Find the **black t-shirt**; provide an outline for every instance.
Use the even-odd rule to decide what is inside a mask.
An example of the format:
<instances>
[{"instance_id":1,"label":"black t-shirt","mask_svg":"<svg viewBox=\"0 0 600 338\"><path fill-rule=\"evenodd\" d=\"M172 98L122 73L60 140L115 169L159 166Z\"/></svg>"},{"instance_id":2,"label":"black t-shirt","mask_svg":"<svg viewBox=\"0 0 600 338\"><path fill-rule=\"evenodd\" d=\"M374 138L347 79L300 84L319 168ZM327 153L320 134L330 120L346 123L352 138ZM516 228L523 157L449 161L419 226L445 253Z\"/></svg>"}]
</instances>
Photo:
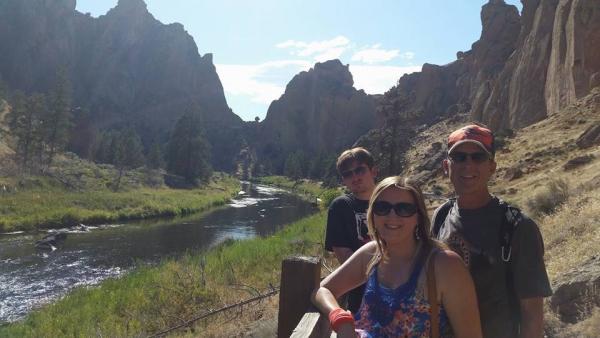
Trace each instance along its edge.
<instances>
[{"instance_id":1,"label":"black t-shirt","mask_svg":"<svg viewBox=\"0 0 600 338\"><path fill-rule=\"evenodd\" d=\"M511 299L518 309L518 298L545 297L552 294L543 258L544 251L542 237L536 224L524 215L522 220L514 230L511 245L512 250L510 264L504 263L501 257L501 227L506 218L504 208L499 204L499 200L495 197L485 206L478 209L459 209L457 203L453 204L437 236L462 257L469 268L474 281L478 300L483 332L485 338L518 337L518 316L511 307ZM508 273L507 269L511 269L514 293L510 293L507 279Z\"/></svg>"},{"instance_id":2,"label":"black t-shirt","mask_svg":"<svg viewBox=\"0 0 600 338\"><path fill-rule=\"evenodd\" d=\"M358 200L353 194L345 194L334 199L329 207L328 213L325 243L326 250L333 251L333 247L345 247L355 251L370 240L366 222L366 212L368 208L368 200Z\"/></svg>"},{"instance_id":3,"label":"black t-shirt","mask_svg":"<svg viewBox=\"0 0 600 338\"><path fill-rule=\"evenodd\" d=\"M366 218L366 212L368 208L368 201L357 199L353 194L347 194L338 197L332 201L328 211L325 245L326 250L333 251L333 247L343 247L351 249L353 253L370 240L368 233ZM352 313L356 313L360 306L364 292L365 285L364 284L348 292L348 308Z\"/></svg>"}]
</instances>

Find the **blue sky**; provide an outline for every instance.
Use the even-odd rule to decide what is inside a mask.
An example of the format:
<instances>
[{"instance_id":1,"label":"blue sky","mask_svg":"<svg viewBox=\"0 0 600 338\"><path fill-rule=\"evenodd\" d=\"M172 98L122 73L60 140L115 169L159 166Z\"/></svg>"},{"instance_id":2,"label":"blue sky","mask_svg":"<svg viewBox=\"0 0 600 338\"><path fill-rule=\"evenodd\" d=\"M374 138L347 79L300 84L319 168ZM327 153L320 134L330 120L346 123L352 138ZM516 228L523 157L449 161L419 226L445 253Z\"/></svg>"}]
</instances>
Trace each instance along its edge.
<instances>
[{"instance_id":1,"label":"blue sky","mask_svg":"<svg viewBox=\"0 0 600 338\"><path fill-rule=\"evenodd\" d=\"M211 53L225 92L227 103L244 120L264 119L270 102L280 97L291 78L300 71L310 69L315 63L336 58L349 65L354 78L355 87L371 94L381 94L395 84L402 74L419 71L423 63L444 64L455 61L457 51L466 51L479 37L481 32L480 9L488 0L376 0L366 1L344 0L255 0L251 1L235 0L146 0L150 12L162 23L180 22L195 40L200 54ZM77 11L90 13L96 17L103 14L116 5L117 0L77 0ZM519 0L504 0L516 6L520 11L522 7Z\"/></svg>"}]
</instances>

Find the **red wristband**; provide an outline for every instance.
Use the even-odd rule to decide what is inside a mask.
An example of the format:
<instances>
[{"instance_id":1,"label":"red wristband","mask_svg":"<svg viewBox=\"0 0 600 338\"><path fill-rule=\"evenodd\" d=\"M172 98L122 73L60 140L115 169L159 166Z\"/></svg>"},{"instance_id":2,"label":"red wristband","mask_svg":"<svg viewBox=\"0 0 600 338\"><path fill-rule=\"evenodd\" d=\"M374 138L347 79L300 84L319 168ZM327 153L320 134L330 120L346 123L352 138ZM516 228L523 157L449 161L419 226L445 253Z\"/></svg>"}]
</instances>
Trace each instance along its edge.
<instances>
[{"instance_id":1,"label":"red wristband","mask_svg":"<svg viewBox=\"0 0 600 338\"><path fill-rule=\"evenodd\" d=\"M333 331L337 332L341 325L348 323L354 327L354 319L350 311L343 310L342 308L336 308L330 312L328 316L329 318L330 324L333 330Z\"/></svg>"}]
</instances>

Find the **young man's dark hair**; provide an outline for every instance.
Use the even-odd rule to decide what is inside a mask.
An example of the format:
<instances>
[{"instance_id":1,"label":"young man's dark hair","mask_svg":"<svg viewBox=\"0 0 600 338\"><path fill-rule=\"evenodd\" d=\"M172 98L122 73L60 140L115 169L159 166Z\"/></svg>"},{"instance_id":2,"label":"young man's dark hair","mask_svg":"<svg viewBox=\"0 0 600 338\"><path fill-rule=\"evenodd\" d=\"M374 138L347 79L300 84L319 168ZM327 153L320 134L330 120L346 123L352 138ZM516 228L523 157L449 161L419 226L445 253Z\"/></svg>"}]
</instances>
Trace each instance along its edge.
<instances>
[{"instance_id":1,"label":"young man's dark hair","mask_svg":"<svg viewBox=\"0 0 600 338\"><path fill-rule=\"evenodd\" d=\"M338 158L336 165L343 183L349 192L334 199L329 207L326 232L325 245L326 250L333 252L340 264L347 260L355 251L370 240L366 222L366 213L370 196L375 186L375 179L377 172L372 155L366 149L358 147L344 151ZM358 311L364 290L364 285L348 293L348 309L353 312Z\"/></svg>"},{"instance_id":2,"label":"young man's dark hair","mask_svg":"<svg viewBox=\"0 0 600 338\"><path fill-rule=\"evenodd\" d=\"M355 162L367 165L367 167L372 168L374 165L374 160L372 155L365 149L361 147L356 147L345 151L339 156L336 163L336 167L339 174L340 174Z\"/></svg>"},{"instance_id":3,"label":"young man's dark hair","mask_svg":"<svg viewBox=\"0 0 600 338\"><path fill-rule=\"evenodd\" d=\"M488 187L489 180L496 170L494 136L491 130L483 125L472 124L454 131L449 135L447 144L448 156L443 162L444 172L450 179L455 191L456 199L452 199L444 204L435 211L432 223L432 235L443 241L461 256L470 269L476 288L483 332L485 338L524 337L543 337L543 298L550 295L551 291L543 257L544 251L542 237L536 224L519 210L490 194Z\"/></svg>"}]
</instances>

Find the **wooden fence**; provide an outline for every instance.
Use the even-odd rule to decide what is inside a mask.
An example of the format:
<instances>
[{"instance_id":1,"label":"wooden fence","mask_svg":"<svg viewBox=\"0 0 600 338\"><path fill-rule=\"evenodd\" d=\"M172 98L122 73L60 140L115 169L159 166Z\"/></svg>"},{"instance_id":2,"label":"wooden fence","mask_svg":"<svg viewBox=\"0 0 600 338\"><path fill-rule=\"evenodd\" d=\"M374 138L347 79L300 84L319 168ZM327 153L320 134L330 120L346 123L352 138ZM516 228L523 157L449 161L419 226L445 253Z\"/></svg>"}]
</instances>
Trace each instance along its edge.
<instances>
[{"instance_id":1,"label":"wooden fence","mask_svg":"<svg viewBox=\"0 0 600 338\"><path fill-rule=\"evenodd\" d=\"M320 259L315 257L290 257L283 260L282 264L280 290L277 338L289 337L298 338L308 338L335 337L335 333L332 333L327 317L320 314L318 310L310 303L310 296L314 289L319 286L321 268Z\"/></svg>"}]
</instances>

